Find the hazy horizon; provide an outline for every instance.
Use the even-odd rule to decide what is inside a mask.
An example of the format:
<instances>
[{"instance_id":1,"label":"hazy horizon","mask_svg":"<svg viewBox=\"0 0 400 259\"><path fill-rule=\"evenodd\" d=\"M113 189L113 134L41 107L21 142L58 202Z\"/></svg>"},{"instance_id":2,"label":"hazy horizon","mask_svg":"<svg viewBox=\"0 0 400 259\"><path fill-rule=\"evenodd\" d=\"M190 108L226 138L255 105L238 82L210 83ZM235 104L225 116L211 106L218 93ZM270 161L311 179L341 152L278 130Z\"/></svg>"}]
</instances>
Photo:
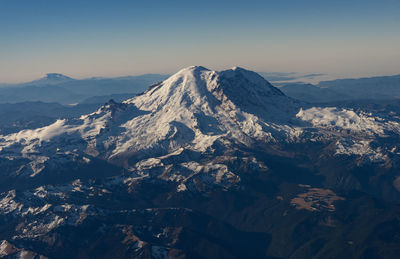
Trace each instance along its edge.
<instances>
[{"instance_id":1,"label":"hazy horizon","mask_svg":"<svg viewBox=\"0 0 400 259\"><path fill-rule=\"evenodd\" d=\"M170 74L190 65L201 65L214 70L221 70L236 66L261 72L272 72L322 73L337 78L380 76L400 74L400 35L396 32L400 26L400 1L390 0L378 1L287 1L283 2L269 1L204 1L200 2L168 1L139 2L135 1L28 1L2 0L0 4L0 83L17 83L37 79L48 73L60 73L76 78L129 76L149 73Z\"/></svg>"},{"instance_id":2,"label":"hazy horizon","mask_svg":"<svg viewBox=\"0 0 400 259\"><path fill-rule=\"evenodd\" d=\"M398 76L400 73L392 74L373 75L359 76L348 76L346 77L337 75L323 74L311 74L294 72L264 71L253 71L258 73L269 81L275 83L281 84L286 82L287 83L306 83L317 84L322 81L329 81L339 79L357 79L375 77ZM0 82L0 87L5 87L33 82L45 78L49 74L60 74L64 76L70 77L71 79L78 80L103 79L114 79L128 77L137 77L151 75L171 76L180 70L178 70L171 73L167 73L161 74L155 73L131 74L121 75L107 76L95 75L83 77L75 77L64 73L56 72L43 73L38 77L22 81L10 82ZM230 67L228 68L224 68L218 71L229 69L234 67Z\"/></svg>"}]
</instances>

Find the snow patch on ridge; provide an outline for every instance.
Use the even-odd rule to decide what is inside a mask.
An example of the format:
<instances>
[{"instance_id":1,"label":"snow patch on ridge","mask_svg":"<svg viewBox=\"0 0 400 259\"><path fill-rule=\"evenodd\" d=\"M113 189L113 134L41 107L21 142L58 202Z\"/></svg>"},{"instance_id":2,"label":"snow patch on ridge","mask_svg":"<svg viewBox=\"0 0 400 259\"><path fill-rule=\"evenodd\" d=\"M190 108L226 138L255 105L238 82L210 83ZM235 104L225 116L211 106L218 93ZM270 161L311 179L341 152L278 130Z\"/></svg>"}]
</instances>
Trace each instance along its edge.
<instances>
[{"instance_id":1,"label":"snow patch on ridge","mask_svg":"<svg viewBox=\"0 0 400 259\"><path fill-rule=\"evenodd\" d=\"M341 110L335 107L322 108L318 107L314 107L305 110L301 109L295 116L305 121L311 122L314 127L327 128L340 128L350 130L356 132L362 132L373 136L373 134L383 136L388 131L394 131L400 134L400 124L392 121L388 121L376 116L372 116L372 114L362 113L357 114L353 110L341 109Z\"/></svg>"},{"instance_id":2,"label":"snow patch on ridge","mask_svg":"<svg viewBox=\"0 0 400 259\"><path fill-rule=\"evenodd\" d=\"M376 137L382 137L398 136L400 133L400 124L395 121L389 121L383 118L362 112L357 113L352 110L344 109L339 109L335 107L322 108L320 107L313 107L305 110L301 109L296 115L296 117L311 123L313 127L331 132L329 138L337 138L336 145L335 155L351 155L362 156L366 161L381 162L386 161L388 152L394 152L397 148L389 146L385 148L375 145L371 145Z\"/></svg>"}]
</instances>

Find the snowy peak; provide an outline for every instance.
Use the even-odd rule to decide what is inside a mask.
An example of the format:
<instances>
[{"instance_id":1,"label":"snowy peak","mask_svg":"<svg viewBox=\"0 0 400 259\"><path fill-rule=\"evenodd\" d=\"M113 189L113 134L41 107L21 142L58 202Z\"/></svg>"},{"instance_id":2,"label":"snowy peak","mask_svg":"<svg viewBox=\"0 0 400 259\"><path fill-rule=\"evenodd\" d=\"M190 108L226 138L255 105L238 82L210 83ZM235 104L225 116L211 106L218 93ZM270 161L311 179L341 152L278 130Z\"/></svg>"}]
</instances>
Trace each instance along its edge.
<instances>
[{"instance_id":1,"label":"snowy peak","mask_svg":"<svg viewBox=\"0 0 400 259\"><path fill-rule=\"evenodd\" d=\"M164 81L154 86L141 96L136 97L126 101L129 103L135 103L139 109L152 110L160 109L163 105L171 106L198 107L195 109L202 109L206 106L213 107L224 102L225 107L229 106L233 108L233 106L247 110L251 108L246 106L259 106L265 108L265 105L274 103L280 106L292 101L281 92L262 77L256 73L242 68L237 67L219 72L210 70L201 66L190 66L179 71Z\"/></svg>"},{"instance_id":2,"label":"snowy peak","mask_svg":"<svg viewBox=\"0 0 400 259\"><path fill-rule=\"evenodd\" d=\"M225 137L233 140L238 143L250 143L252 138L270 139L270 134L262 130L268 123L287 122L290 118L294 118L299 109L294 101L282 93L257 74L240 68L231 69L218 72L199 66L191 66L181 70L164 81L151 87L148 91L125 101L126 105L132 105L145 114L125 123L122 127L126 130L126 134L117 145L114 155L125 153L134 153L145 149L150 153L157 151L165 154L185 146L197 151L204 151L211 147L216 140Z\"/></svg>"}]
</instances>

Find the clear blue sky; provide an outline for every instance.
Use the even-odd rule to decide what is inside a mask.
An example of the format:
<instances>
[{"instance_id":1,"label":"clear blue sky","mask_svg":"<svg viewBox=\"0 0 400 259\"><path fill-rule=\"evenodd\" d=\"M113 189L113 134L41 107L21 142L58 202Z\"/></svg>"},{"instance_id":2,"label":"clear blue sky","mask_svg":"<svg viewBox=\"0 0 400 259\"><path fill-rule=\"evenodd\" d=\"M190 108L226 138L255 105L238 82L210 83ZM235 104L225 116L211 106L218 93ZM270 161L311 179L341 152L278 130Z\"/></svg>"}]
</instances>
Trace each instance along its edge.
<instances>
[{"instance_id":1,"label":"clear blue sky","mask_svg":"<svg viewBox=\"0 0 400 259\"><path fill-rule=\"evenodd\" d=\"M188 65L202 65L216 70L236 66L240 66L259 71L272 71L314 73L327 73L346 76L395 74L400 72L400 0L308 0L240 1L230 0L198 1L150 0L132 1L111 0L107 1L63 0L0 0L0 82L24 81L39 77L48 72L59 72L75 77L131 75L146 73L171 73Z\"/></svg>"}]
</instances>

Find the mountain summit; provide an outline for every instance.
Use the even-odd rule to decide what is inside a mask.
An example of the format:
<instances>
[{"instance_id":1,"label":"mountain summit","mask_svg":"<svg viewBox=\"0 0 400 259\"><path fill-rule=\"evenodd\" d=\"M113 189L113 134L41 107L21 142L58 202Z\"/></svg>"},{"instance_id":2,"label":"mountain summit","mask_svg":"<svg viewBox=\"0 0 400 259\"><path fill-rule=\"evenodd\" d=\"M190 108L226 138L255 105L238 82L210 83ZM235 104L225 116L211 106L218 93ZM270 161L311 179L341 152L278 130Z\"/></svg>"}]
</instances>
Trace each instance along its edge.
<instances>
[{"instance_id":1,"label":"mountain summit","mask_svg":"<svg viewBox=\"0 0 400 259\"><path fill-rule=\"evenodd\" d=\"M143 148L155 148L159 150L190 144L196 149L205 150L212 145L215 140L221 137L227 137L246 144L250 141L249 136L262 136L269 138L262 129L266 125L264 121L268 120L273 123L293 117L298 110L296 102L286 96L256 73L239 68L231 69L219 72L210 70L200 66L192 66L181 70L166 80L152 87L143 94L125 101L126 104L132 104L139 109L148 113L137 119L131 120L124 125L127 133L121 142L117 147L118 153L133 150L137 151Z\"/></svg>"},{"instance_id":2,"label":"mountain summit","mask_svg":"<svg viewBox=\"0 0 400 259\"><path fill-rule=\"evenodd\" d=\"M154 86L142 95L126 101L128 103L134 103L138 108L148 110L155 110L165 106L169 108L175 107L175 109L186 108L206 112L210 109L212 110L221 105L225 110L237 108L254 113L263 117L268 116L281 118L282 112L293 106L295 102L286 96L257 73L237 67L219 72L210 70L200 66L192 66L181 70L166 80Z\"/></svg>"}]
</instances>

